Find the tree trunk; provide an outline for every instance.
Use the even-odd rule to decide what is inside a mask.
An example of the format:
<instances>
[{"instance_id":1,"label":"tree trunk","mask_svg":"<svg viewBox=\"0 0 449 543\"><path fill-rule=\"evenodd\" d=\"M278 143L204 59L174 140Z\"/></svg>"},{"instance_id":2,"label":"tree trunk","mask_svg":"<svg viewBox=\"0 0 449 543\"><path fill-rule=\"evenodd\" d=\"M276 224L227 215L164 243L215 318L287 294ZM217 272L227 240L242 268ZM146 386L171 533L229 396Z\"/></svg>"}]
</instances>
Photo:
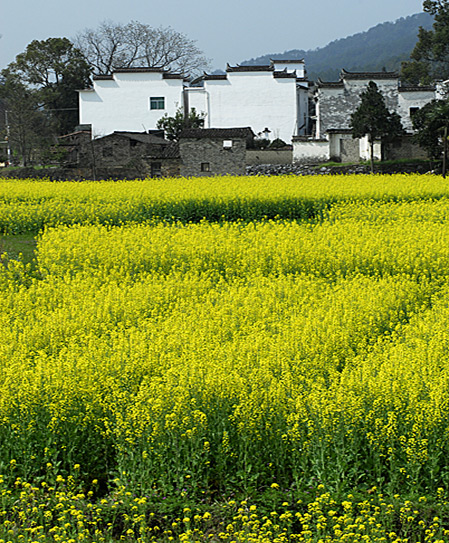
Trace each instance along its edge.
<instances>
[{"instance_id":1,"label":"tree trunk","mask_svg":"<svg viewBox=\"0 0 449 543\"><path fill-rule=\"evenodd\" d=\"M444 131L443 152L443 153L442 175L444 179L446 176L447 154L447 150L448 142L447 143L448 135L448 128L449 127L445 126Z\"/></svg>"},{"instance_id":2,"label":"tree trunk","mask_svg":"<svg viewBox=\"0 0 449 543\"><path fill-rule=\"evenodd\" d=\"M374 140L370 138L370 164L371 174L375 173L374 172Z\"/></svg>"}]
</instances>

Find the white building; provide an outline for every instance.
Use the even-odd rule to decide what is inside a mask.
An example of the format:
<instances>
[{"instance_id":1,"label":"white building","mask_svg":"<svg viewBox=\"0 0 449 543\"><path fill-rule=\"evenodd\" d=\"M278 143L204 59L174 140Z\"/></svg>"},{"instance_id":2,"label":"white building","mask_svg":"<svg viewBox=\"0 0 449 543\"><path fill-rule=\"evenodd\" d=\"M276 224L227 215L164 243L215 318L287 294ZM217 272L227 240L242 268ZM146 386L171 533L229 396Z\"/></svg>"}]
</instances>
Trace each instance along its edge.
<instances>
[{"instance_id":1,"label":"white building","mask_svg":"<svg viewBox=\"0 0 449 543\"><path fill-rule=\"evenodd\" d=\"M281 61L271 61L271 65L257 66L228 66L225 75L205 75L194 83L202 86L193 86L186 88L187 102L188 106L206 114L205 125L209 128L217 127L228 128L239 126L250 126L255 134L274 139L279 138L289 143L292 137L306 133L308 122L308 87L303 60L285 60Z\"/></svg>"},{"instance_id":2,"label":"white building","mask_svg":"<svg viewBox=\"0 0 449 543\"><path fill-rule=\"evenodd\" d=\"M315 97L317 105L316 112L316 138L326 137L327 130L346 129L350 128L350 117L360 104L360 96L367 88L370 81L374 82L383 95L388 109L396 112L400 115L402 124L406 131L412 131L411 114L430 101L435 98L435 86L405 86L401 85L398 74L394 72L349 72L342 70L340 80L336 82L324 82L318 79Z\"/></svg>"},{"instance_id":3,"label":"white building","mask_svg":"<svg viewBox=\"0 0 449 543\"><path fill-rule=\"evenodd\" d=\"M155 129L157 121L165 114L172 116L179 107L192 109L205 114L205 128L231 128L245 126L251 127L255 134L261 134L271 140L280 138L289 143L292 137L306 133L308 122L308 87L303 60L272 61L268 66L228 66L226 75L205 75L197 80L193 86L188 86L181 75L157 68L132 68L115 70L112 75L93 77L93 89L79 91L80 109L80 124L91 125L93 136L101 136L117 131L138 131Z\"/></svg>"},{"instance_id":4,"label":"white building","mask_svg":"<svg viewBox=\"0 0 449 543\"><path fill-rule=\"evenodd\" d=\"M311 161L325 158L353 161L359 158L364 159L369 155L368 144L365 137L358 142L353 141L350 126L351 114L360 106L360 96L367 88L370 81L376 82L378 89L382 92L387 108L399 114L403 127L407 133L413 132L412 122L411 118L413 113L436 97L435 86L408 86L402 85L396 72L350 72L342 70L339 81L325 82L318 80L315 91L316 113L316 127L313 139L307 141L303 138L295 138L293 156L295 161ZM376 144L375 154L379 157L381 152L380 144Z\"/></svg>"},{"instance_id":5,"label":"white building","mask_svg":"<svg viewBox=\"0 0 449 543\"><path fill-rule=\"evenodd\" d=\"M92 125L92 133L94 137L103 136L118 131L131 131L140 132L156 128L157 121L165 114L174 115L177 109L183 106L183 100L184 80L182 75L174 74L160 68L128 68L114 71L112 75L93 76L93 88L79 91L79 98L80 124Z\"/></svg>"}]
</instances>

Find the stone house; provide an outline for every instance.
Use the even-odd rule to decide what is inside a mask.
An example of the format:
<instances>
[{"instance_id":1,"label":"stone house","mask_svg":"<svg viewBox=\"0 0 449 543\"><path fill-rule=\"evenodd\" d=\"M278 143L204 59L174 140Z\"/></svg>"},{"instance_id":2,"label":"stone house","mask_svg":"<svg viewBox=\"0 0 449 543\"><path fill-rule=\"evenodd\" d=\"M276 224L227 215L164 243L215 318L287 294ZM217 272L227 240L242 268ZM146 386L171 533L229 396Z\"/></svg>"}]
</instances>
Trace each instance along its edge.
<instances>
[{"instance_id":1,"label":"stone house","mask_svg":"<svg viewBox=\"0 0 449 543\"><path fill-rule=\"evenodd\" d=\"M350 117L360 103L360 96L370 81L375 82L384 97L387 108L391 111L397 112L406 131L412 131L412 124L411 117L416 110L422 107L430 101L435 98L435 86L403 86L399 79L399 75L395 72L349 72L342 70L339 82L325 82L318 80L315 93L316 109L316 138L325 137L328 130L343 129L348 129L350 125Z\"/></svg>"},{"instance_id":2,"label":"stone house","mask_svg":"<svg viewBox=\"0 0 449 543\"><path fill-rule=\"evenodd\" d=\"M60 146L66 149L67 156L65 166L81 170L86 169L95 170L95 174L103 171L102 176L106 175L108 171L112 177L120 176L121 172L136 176L165 177L179 175L179 146L165 139L162 131L152 131L154 133L117 131L103 137L92 139L89 131L82 130L60 137Z\"/></svg>"},{"instance_id":3,"label":"stone house","mask_svg":"<svg viewBox=\"0 0 449 543\"><path fill-rule=\"evenodd\" d=\"M180 174L185 177L197 176L234 175L244 175L246 171L246 148L254 137L253 131L249 128L210 128L208 129L187 129L182 132L179 142L181 165Z\"/></svg>"},{"instance_id":4,"label":"stone house","mask_svg":"<svg viewBox=\"0 0 449 543\"><path fill-rule=\"evenodd\" d=\"M307 138L293 138L293 160L297 162L308 162L329 160L339 160L343 163L369 159L369 145L366 137L353 141L350 126L350 117L360 104L360 96L370 81L374 81L383 95L388 109L396 112L400 115L402 124L408 135L404 139L403 151L401 153L402 143L398 141L388 146L391 155L400 158L422 157L423 153L419 146L413 143L410 136L413 131L411 118L414 112L435 98L435 86L402 86L397 72L350 72L342 70L339 81L325 82L318 80L314 95L316 110L314 136ZM379 141L375 145L375 157L379 159L386 156L386 149L381 148Z\"/></svg>"}]
</instances>

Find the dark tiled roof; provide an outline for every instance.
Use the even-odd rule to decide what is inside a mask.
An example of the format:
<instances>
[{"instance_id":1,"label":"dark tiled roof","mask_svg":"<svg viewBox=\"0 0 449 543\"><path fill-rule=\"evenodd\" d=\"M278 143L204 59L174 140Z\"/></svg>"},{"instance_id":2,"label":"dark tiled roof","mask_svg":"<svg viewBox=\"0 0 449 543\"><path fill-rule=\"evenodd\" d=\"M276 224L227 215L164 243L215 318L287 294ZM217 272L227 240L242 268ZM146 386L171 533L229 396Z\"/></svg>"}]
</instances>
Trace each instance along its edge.
<instances>
[{"instance_id":1,"label":"dark tiled roof","mask_svg":"<svg viewBox=\"0 0 449 543\"><path fill-rule=\"evenodd\" d=\"M127 68L117 68L113 70L113 73L166 73L169 71L164 68L160 67L131 67Z\"/></svg>"},{"instance_id":2,"label":"dark tiled roof","mask_svg":"<svg viewBox=\"0 0 449 543\"><path fill-rule=\"evenodd\" d=\"M274 78L292 78L296 80L296 75L294 72L278 71L274 71L273 74Z\"/></svg>"},{"instance_id":3,"label":"dark tiled roof","mask_svg":"<svg viewBox=\"0 0 449 543\"><path fill-rule=\"evenodd\" d=\"M317 82L317 86L321 88L343 88L344 86L344 84L342 80L335 82L325 82L320 79L318 79Z\"/></svg>"},{"instance_id":4,"label":"dark tiled roof","mask_svg":"<svg viewBox=\"0 0 449 543\"><path fill-rule=\"evenodd\" d=\"M398 90L400 91L398 92L433 92L436 90L435 86L400 86Z\"/></svg>"},{"instance_id":5,"label":"dark tiled roof","mask_svg":"<svg viewBox=\"0 0 449 543\"><path fill-rule=\"evenodd\" d=\"M167 159L170 158L179 158L180 156L179 148L179 144L175 142L171 142L171 143L167 145L163 148L162 157Z\"/></svg>"},{"instance_id":6,"label":"dark tiled roof","mask_svg":"<svg viewBox=\"0 0 449 543\"><path fill-rule=\"evenodd\" d=\"M185 78L186 77L181 74L177 73L163 73L163 79L180 79L184 80Z\"/></svg>"},{"instance_id":7,"label":"dark tiled roof","mask_svg":"<svg viewBox=\"0 0 449 543\"><path fill-rule=\"evenodd\" d=\"M247 127L243 128L220 128L198 129L186 129L181 132L180 138L205 139L211 139L218 138L216 139L237 138L245 138L245 139L254 137L254 134L251 128Z\"/></svg>"},{"instance_id":8,"label":"dark tiled roof","mask_svg":"<svg viewBox=\"0 0 449 543\"><path fill-rule=\"evenodd\" d=\"M348 128L330 128L332 129L327 129L326 132L330 134L352 134L352 129Z\"/></svg>"},{"instance_id":9,"label":"dark tiled roof","mask_svg":"<svg viewBox=\"0 0 449 543\"><path fill-rule=\"evenodd\" d=\"M298 60L290 59L285 59L287 60L281 59L270 59L271 64L272 66L275 62L276 63L293 64L304 63L304 58L302 59L296 59Z\"/></svg>"},{"instance_id":10,"label":"dark tiled roof","mask_svg":"<svg viewBox=\"0 0 449 543\"><path fill-rule=\"evenodd\" d=\"M214 74L216 75L210 74L206 74L206 72L202 78L204 80L227 80L227 75L225 74Z\"/></svg>"},{"instance_id":11,"label":"dark tiled roof","mask_svg":"<svg viewBox=\"0 0 449 543\"><path fill-rule=\"evenodd\" d=\"M270 72L274 71L274 70L273 66L267 65L249 65L241 66L239 65L235 66L231 66L227 64L226 72Z\"/></svg>"},{"instance_id":12,"label":"dark tiled roof","mask_svg":"<svg viewBox=\"0 0 449 543\"><path fill-rule=\"evenodd\" d=\"M93 76L93 80L113 80L113 75L111 74L98 74L100 75L95 75Z\"/></svg>"},{"instance_id":13,"label":"dark tiled roof","mask_svg":"<svg viewBox=\"0 0 449 543\"><path fill-rule=\"evenodd\" d=\"M342 70L340 76L342 79L353 80L365 80L398 79L399 76L397 72L349 72L343 69Z\"/></svg>"},{"instance_id":14,"label":"dark tiled roof","mask_svg":"<svg viewBox=\"0 0 449 543\"><path fill-rule=\"evenodd\" d=\"M168 142L164 138L156 136L152 134L149 134L145 132L140 133L138 132L114 131L113 134L108 135L103 137L109 137L115 135L125 137L131 140L136 141L143 143L158 144L163 144Z\"/></svg>"}]
</instances>

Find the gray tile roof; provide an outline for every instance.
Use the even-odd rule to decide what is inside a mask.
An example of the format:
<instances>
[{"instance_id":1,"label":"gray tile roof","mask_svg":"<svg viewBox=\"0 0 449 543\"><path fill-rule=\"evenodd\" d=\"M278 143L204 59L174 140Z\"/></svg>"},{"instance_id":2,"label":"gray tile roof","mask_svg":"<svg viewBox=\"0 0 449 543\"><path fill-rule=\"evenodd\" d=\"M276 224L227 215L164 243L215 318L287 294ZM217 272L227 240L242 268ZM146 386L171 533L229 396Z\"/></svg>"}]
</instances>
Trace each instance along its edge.
<instances>
[{"instance_id":1,"label":"gray tile roof","mask_svg":"<svg viewBox=\"0 0 449 543\"><path fill-rule=\"evenodd\" d=\"M205 73L203 77L200 79L207 80L227 80L227 75L225 74L207 74Z\"/></svg>"},{"instance_id":2,"label":"gray tile roof","mask_svg":"<svg viewBox=\"0 0 449 543\"><path fill-rule=\"evenodd\" d=\"M396 72L349 72L344 69L341 70L340 78L348 80L375 80L398 79L399 77L398 73Z\"/></svg>"},{"instance_id":3,"label":"gray tile roof","mask_svg":"<svg viewBox=\"0 0 449 543\"><path fill-rule=\"evenodd\" d=\"M344 84L342 80L334 82L327 82L323 81L319 78L317 81L317 86L320 88L344 88Z\"/></svg>"},{"instance_id":4,"label":"gray tile roof","mask_svg":"<svg viewBox=\"0 0 449 543\"><path fill-rule=\"evenodd\" d=\"M273 74L274 78L280 78L297 79L296 76L295 72L278 71L274 71Z\"/></svg>"},{"instance_id":5,"label":"gray tile roof","mask_svg":"<svg viewBox=\"0 0 449 543\"><path fill-rule=\"evenodd\" d=\"M220 128L198 129L186 129L181 132L180 138L199 139L211 139L218 138L216 139L237 138L245 138L245 139L254 137L254 134L251 128L247 127L243 128Z\"/></svg>"},{"instance_id":6,"label":"gray tile roof","mask_svg":"<svg viewBox=\"0 0 449 543\"><path fill-rule=\"evenodd\" d=\"M292 64L304 63L304 58L302 59L296 59L298 60L290 59L270 59L271 65L272 65L277 62L277 63Z\"/></svg>"},{"instance_id":7,"label":"gray tile roof","mask_svg":"<svg viewBox=\"0 0 449 543\"><path fill-rule=\"evenodd\" d=\"M235 66L231 66L227 64L226 72L272 72L274 71L274 67L269 65L247 65L243 66L239 65Z\"/></svg>"},{"instance_id":8,"label":"gray tile roof","mask_svg":"<svg viewBox=\"0 0 449 543\"><path fill-rule=\"evenodd\" d=\"M435 86L422 86L416 85L418 86L400 86L398 90L400 91L398 92L433 92L436 90Z\"/></svg>"}]
</instances>

